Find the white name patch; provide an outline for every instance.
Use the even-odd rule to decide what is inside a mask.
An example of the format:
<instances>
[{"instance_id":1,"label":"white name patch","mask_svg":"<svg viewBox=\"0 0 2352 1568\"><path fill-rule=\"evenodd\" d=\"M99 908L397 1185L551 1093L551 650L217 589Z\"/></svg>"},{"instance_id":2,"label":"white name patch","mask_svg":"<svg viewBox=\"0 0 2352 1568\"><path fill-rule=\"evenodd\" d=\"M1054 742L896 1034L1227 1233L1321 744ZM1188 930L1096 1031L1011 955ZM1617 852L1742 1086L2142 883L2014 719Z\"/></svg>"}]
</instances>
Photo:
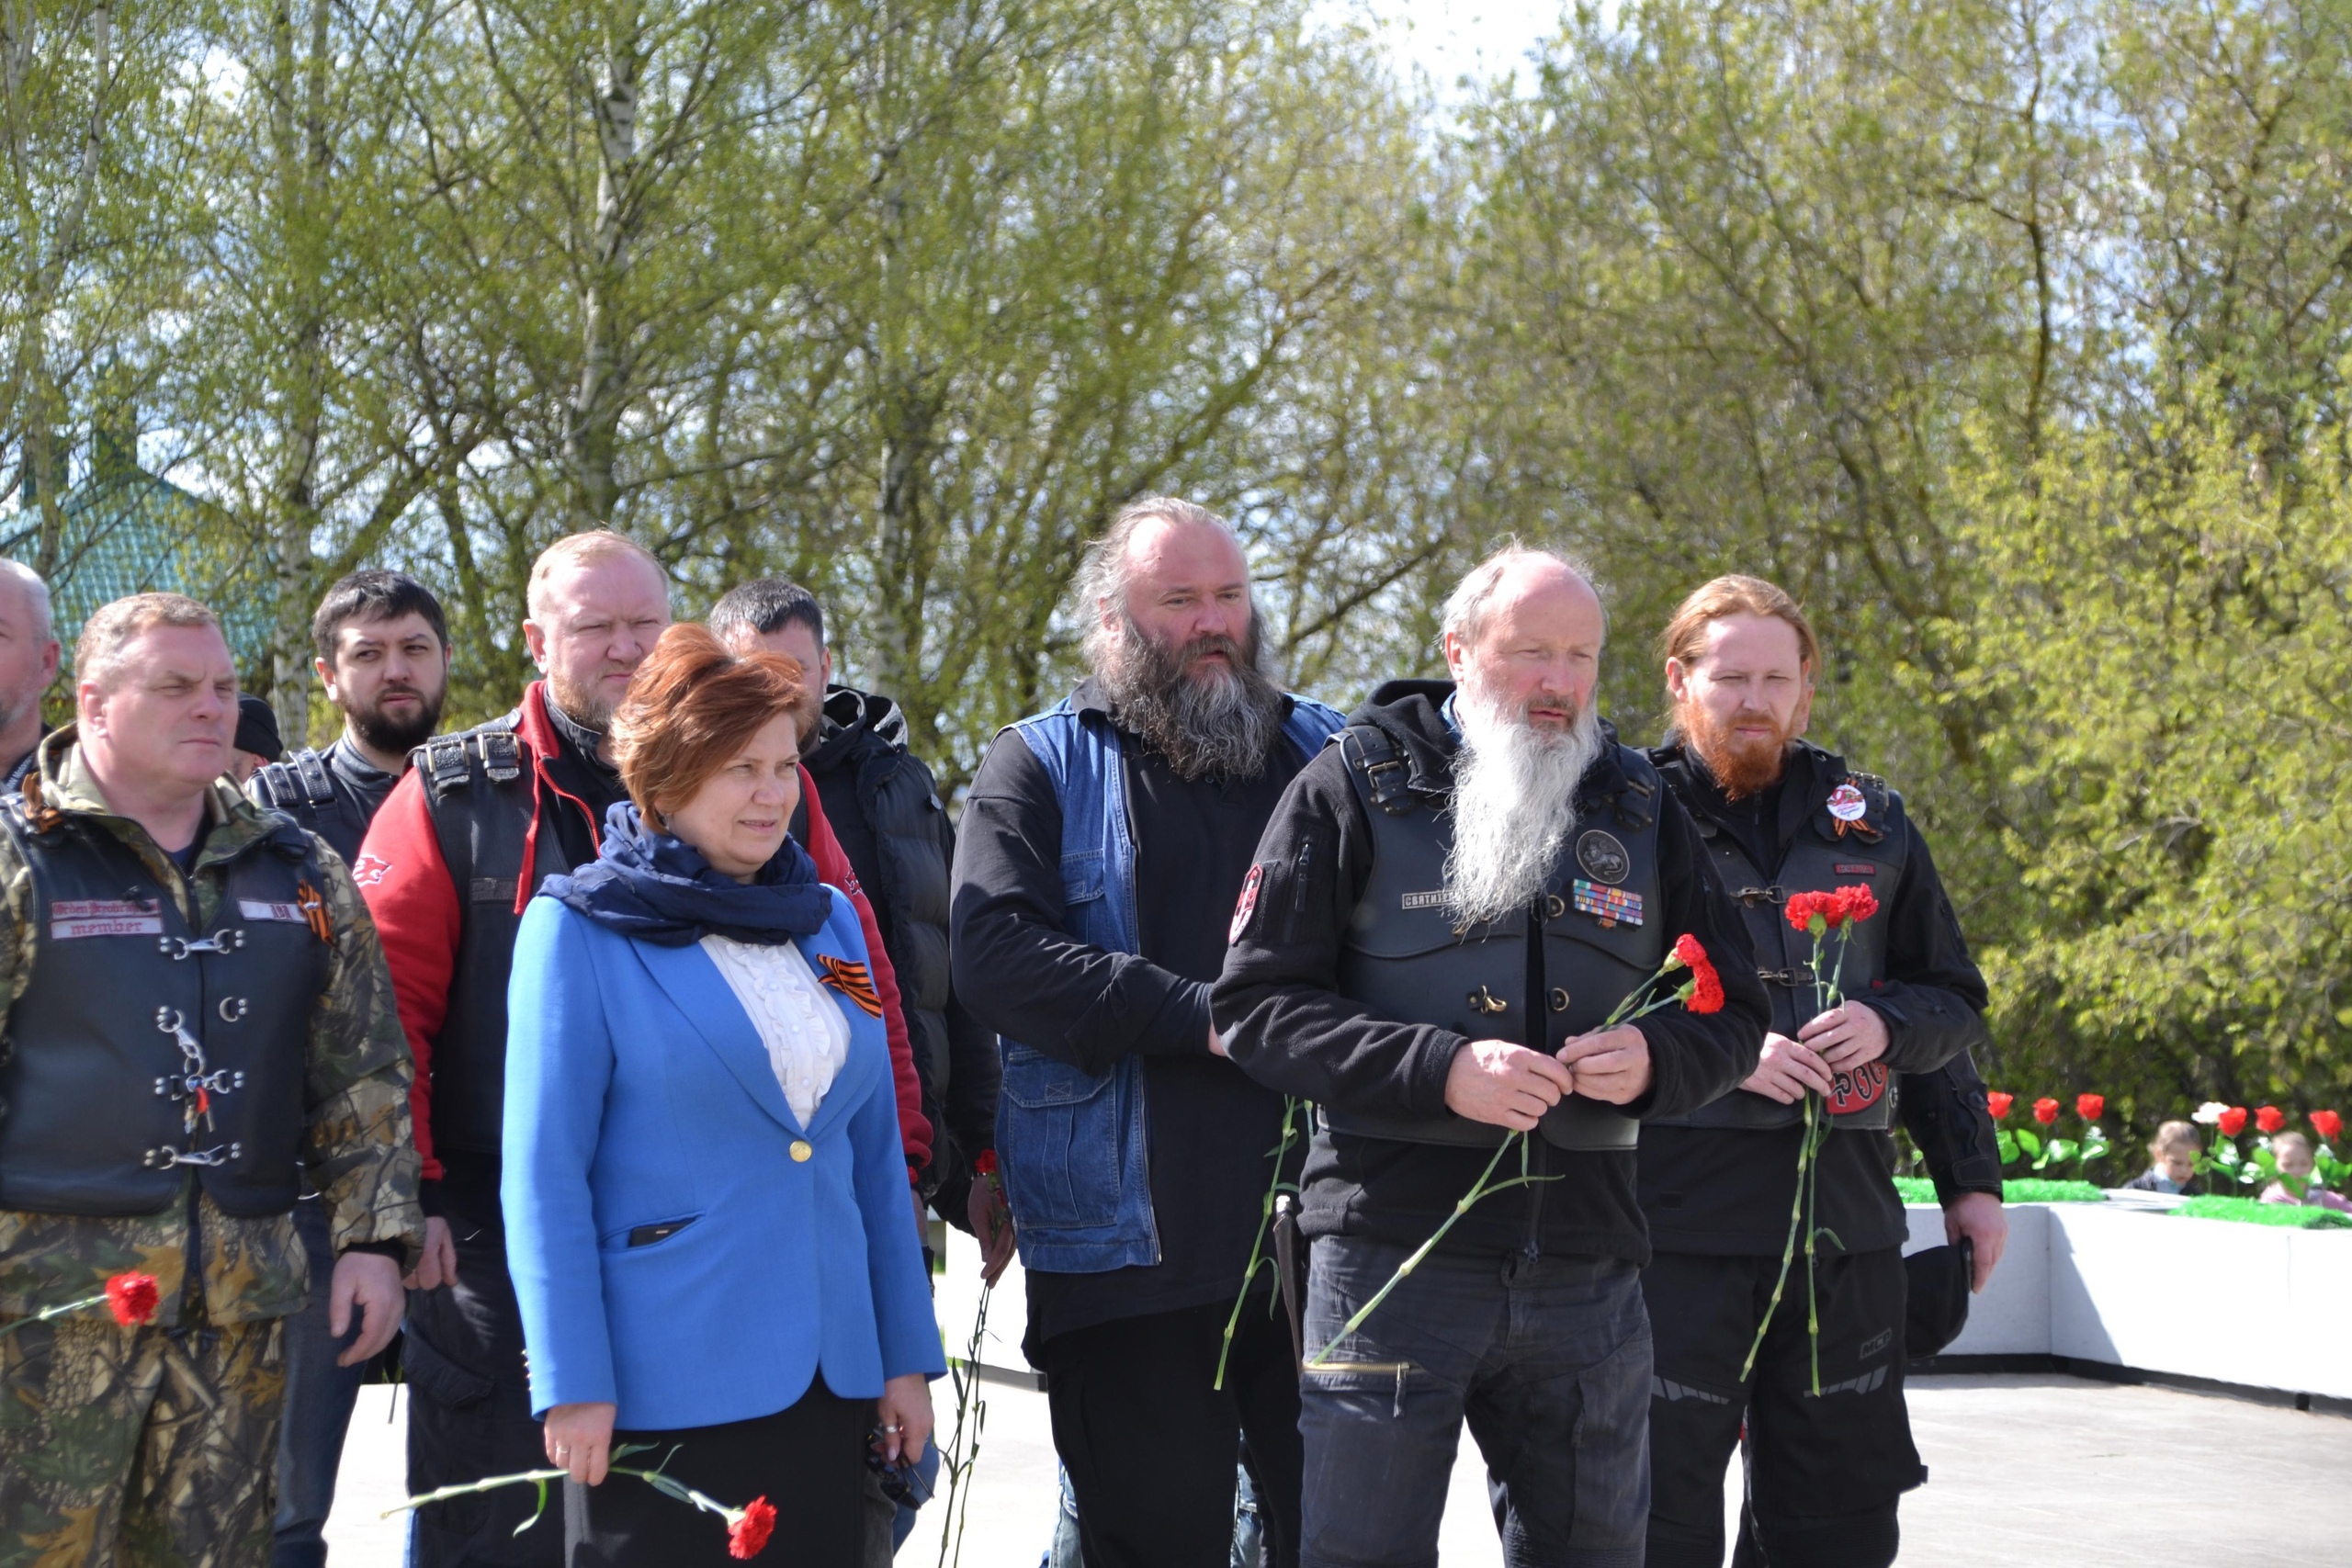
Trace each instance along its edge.
<instances>
[{"instance_id":1,"label":"white name patch","mask_svg":"<svg viewBox=\"0 0 2352 1568\"><path fill-rule=\"evenodd\" d=\"M164 932L159 903L155 900L124 900L85 899L56 901L51 907L51 939L60 940L110 936L154 936Z\"/></svg>"},{"instance_id":2,"label":"white name patch","mask_svg":"<svg viewBox=\"0 0 2352 1568\"><path fill-rule=\"evenodd\" d=\"M248 920L307 923L308 917L299 904L239 899L240 914Z\"/></svg>"}]
</instances>

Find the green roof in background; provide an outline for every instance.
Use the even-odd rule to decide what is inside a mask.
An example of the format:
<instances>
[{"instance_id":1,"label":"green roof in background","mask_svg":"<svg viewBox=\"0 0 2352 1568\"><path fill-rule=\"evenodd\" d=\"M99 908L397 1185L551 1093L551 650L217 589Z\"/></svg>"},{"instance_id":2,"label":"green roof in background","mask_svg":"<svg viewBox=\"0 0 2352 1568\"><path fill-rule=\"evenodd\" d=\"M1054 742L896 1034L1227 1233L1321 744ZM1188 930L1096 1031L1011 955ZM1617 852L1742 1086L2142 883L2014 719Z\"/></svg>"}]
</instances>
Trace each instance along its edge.
<instances>
[{"instance_id":1,"label":"green roof in background","mask_svg":"<svg viewBox=\"0 0 2352 1568\"><path fill-rule=\"evenodd\" d=\"M75 638L89 615L107 603L135 592L161 591L182 592L209 604L220 617L240 671L251 678L266 667L272 622L269 572L247 536L217 507L166 480L129 465L107 465L108 471L64 492L61 499L62 527L58 567L51 581L55 632L66 649L69 666ZM0 552L33 565L40 520L28 505L9 521L15 525L0 541Z\"/></svg>"}]
</instances>

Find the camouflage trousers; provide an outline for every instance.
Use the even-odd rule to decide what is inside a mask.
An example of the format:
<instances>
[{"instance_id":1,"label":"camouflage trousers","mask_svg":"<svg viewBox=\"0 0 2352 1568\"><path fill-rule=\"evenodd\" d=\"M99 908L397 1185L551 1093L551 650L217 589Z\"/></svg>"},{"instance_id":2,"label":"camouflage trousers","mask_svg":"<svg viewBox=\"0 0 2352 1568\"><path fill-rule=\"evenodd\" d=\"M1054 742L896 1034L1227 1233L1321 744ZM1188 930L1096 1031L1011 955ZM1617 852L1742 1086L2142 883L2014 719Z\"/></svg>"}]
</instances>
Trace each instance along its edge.
<instances>
[{"instance_id":1,"label":"camouflage trousers","mask_svg":"<svg viewBox=\"0 0 2352 1568\"><path fill-rule=\"evenodd\" d=\"M269 1561L278 1426L285 1391L278 1320L215 1327L125 1329L109 1321L63 1320L27 1325L0 1339L0 1568L259 1568Z\"/></svg>"}]
</instances>

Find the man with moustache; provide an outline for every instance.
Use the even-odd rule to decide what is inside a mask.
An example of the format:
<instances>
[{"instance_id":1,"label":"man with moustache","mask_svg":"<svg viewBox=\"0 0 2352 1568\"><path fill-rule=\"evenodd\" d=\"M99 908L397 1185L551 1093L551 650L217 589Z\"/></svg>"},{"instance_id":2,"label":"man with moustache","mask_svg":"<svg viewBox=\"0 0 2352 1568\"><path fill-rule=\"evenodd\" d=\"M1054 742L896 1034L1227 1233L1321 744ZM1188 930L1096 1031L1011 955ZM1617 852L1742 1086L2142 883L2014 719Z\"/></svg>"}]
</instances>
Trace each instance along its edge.
<instances>
[{"instance_id":1,"label":"man with moustache","mask_svg":"<svg viewBox=\"0 0 2352 1568\"><path fill-rule=\"evenodd\" d=\"M1320 1121L1305 1168L1301 1233L1312 1239L1305 1314L1303 1561L1315 1565L1432 1564L1453 1461L1464 1419L1486 1457L1506 1562L1521 1565L1637 1562L1645 1523L1651 1332L1638 1283L1648 1244L1634 1190L1638 1124L1704 1104L1753 1071L1767 1009L1737 919L1713 885L1695 831L1641 754L1622 747L1593 707L1604 634L1603 609L1585 572L1555 554L1512 545L1469 572L1445 604L1442 649L1453 680L1390 682L1295 782L1265 830L1232 921L1214 1010L1236 1062L1269 1088L1317 1102ZM1703 1013L1675 1006L1613 1028L1605 1021L1689 934L1721 969L1722 1006ZM1515 1184L1474 1204L1352 1333L1343 1329L1457 1209L1510 1134L1533 1131L1495 1174Z\"/></svg>"},{"instance_id":2,"label":"man with moustache","mask_svg":"<svg viewBox=\"0 0 2352 1568\"><path fill-rule=\"evenodd\" d=\"M5 765L5 775L0 775L0 795L16 792L38 765L37 743L47 731L41 714L42 698L58 671L62 649L52 631L51 597L46 583L33 570L15 560L0 558L0 765Z\"/></svg>"},{"instance_id":3,"label":"man with moustache","mask_svg":"<svg viewBox=\"0 0 2352 1568\"><path fill-rule=\"evenodd\" d=\"M417 1061L414 1127L424 1164L427 1244L413 1277L402 1369L413 1395L407 1437L412 1494L536 1467L545 1461L539 1426L531 1416L519 1313L507 1271L500 1193L507 987L520 915L543 880L594 860L606 812L626 795L604 734L636 670L671 620L668 574L640 545L600 529L560 538L535 561L528 582L525 645L541 673L514 712L463 734L433 738L419 752L370 825L354 873L382 932L403 1026ZM555 1564L562 1557L560 1530L516 1531L537 1506L529 1492L503 1489L423 1507L411 1516L410 1568L452 1568L458 1564ZM892 1040L902 1132L912 1168L929 1145L901 1021ZM836 843L808 846L822 877L841 886L847 874ZM875 977L888 1011L896 1005L876 943Z\"/></svg>"},{"instance_id":4,"label":"man with moustache","mask_svg":"<svg viewBox=\"0 0 2352 1568\"><path fill-rule=\"evenodd\" d=\"M1745 1434L1747 1490L1734 1562L1789 1568L1882 1568L1896 1559L1898 1496L1924 1479L1904 1406L1906 1223L1891 1179L1890 1100L1927 1158L1953 1237L1973 1244L1975 1289L1990 1277L2007 1238L1994 1130L1969 1050L1984 1040L1986 995L1924 840L1886 784L1804 740L1819 651L1807 618L1784 591L1754 577L1724 576L1686 598L1661 637L1675 733L1649 756L1700 831L1718 877L1746 914L1773 1013L1758 1068L1730 1095L1648 1127L1640 1149L1641 1195L1657 1252L1643 1279L1658 1341L1651 1414L1653 1495L1646 1561L1651 1568L1716 1568L1724 1560L1722 1489L1727 1462ZM1837 979L1848 1000L1825 1010L1811 968L1812 941L1783 918L1791 895L1855 885L1871 887L1879 910L1854 929ZM1788 1244L1806 1094L1823 1096L1835 1127L1818 1156L1815 1224L1825 1230L1811 1281L1793 1274L1745 1375ZM1818 1397L1807 1306L1818 1301Z\"/></svg>"},{"instance_id":5,"label":"man with moustache","mask_svg":"<svg viewBox=\"0 0 2352 1568\"><path fill-rule=\"evenodd\" d=\"M324 750L308 749L258 769L244 786L256 804L282 812L326 841L347 864L354 862L377 810L409 767L409 754L437 729L447 691L448 651L446 618L437 599L415 579L392 571L368 568L341 578L324 594L313 615L314 666L329 699L346 715L343 734ZM305 1193L295 1218L311 1263L311 1299L288 1323L286 1346L287 1400L278 1456L278 1500L271 1568L316 1568L327 1560L322 1529L331 1510L347 1427L367 1368L339 1365L345 1348L332 1332L325 1274L331 1264L326 1213L316 1193Z\"/></svg>"},{"instance_id":6,"label":"man with moustache","mask_svg":"<svg viewBox=\"0 0 2352 1568\"><path fill-rule=\"evenodd\" d=\"M1126 506L1088 552L1078 581L1091 675L1062 703L1001 733L981 762L957 830L951 946L956 994L1000 1036L1002 1073L995 1145L1029 1286L1027 1356L1046 1371L1055 1439L1077 1506L1081 1551L1089 1568L1225 1563L1234 1537L1237 1440L1246 1436L1274 1563L1297 1562L1297 1380L1288 1336L1257 1279L1217 1381L1221 1349L1269 1189L1285 1105L1228 1062L1207 1006L1229 915L1260 834L1284 787L1341 722L1337 712L1283 692L1267 672L1245 557L1225 523L1197 504L1153 497Z\"/></svg>"}]
</instances>

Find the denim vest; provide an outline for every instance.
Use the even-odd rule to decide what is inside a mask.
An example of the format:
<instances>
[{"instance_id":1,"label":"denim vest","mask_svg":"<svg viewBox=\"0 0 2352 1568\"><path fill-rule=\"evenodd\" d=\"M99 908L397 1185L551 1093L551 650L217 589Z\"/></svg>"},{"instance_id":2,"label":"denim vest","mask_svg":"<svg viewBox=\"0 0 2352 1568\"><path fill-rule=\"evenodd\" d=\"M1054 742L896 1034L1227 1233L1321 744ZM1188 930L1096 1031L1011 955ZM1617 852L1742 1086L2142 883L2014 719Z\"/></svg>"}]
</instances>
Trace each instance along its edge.
<instances>
[{"instance_id":1,"label":"denim vest","mask_svg":"<svg viewBox=\"0 0 2352 1568\"><path fill-rule=\"evenodd\" d=\"M1142 1059L1127 1055L1107 1074L1096 1077L1006 1037L999 1036L1003 1076L997 1117L997 1151L1024 1269L1088 1274L1161 1261L1150 1191ZM1107 952L1137 952L1135 859L1118 738L1102 714L1080 715L1067 699L1052 710L1009 727L1029 748L1050 779L1062 816L1061 864L1065 933ZM1282 733L1308 760L1346 722L1338 710L1295 696Z\"/></svg>"}]
</instances>

